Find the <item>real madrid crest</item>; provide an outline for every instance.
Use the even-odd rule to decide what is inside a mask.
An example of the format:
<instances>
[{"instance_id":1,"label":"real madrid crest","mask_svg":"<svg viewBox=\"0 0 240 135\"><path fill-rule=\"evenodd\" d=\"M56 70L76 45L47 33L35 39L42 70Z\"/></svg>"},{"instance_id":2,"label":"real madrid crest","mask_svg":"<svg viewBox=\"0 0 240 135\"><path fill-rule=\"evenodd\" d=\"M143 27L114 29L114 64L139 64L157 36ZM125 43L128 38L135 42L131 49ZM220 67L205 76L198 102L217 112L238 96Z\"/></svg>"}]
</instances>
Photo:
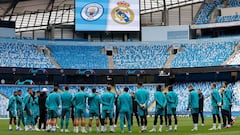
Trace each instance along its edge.
<instances>
[{"instance_id":1,"label":"real madrid crest","mask_svg":"<svg viewBox=\"0 0 240 135\"><path fill-rule=\"evenodd\" d=\"M130 4L124 1L119 2L117 3L117 7L115 7L112 11L111 15L113 20L117 23L122 24L127 24L131 23L134 19L134 12L133 12L131 8L130 10Z\"/></svg>"}]
</instances>

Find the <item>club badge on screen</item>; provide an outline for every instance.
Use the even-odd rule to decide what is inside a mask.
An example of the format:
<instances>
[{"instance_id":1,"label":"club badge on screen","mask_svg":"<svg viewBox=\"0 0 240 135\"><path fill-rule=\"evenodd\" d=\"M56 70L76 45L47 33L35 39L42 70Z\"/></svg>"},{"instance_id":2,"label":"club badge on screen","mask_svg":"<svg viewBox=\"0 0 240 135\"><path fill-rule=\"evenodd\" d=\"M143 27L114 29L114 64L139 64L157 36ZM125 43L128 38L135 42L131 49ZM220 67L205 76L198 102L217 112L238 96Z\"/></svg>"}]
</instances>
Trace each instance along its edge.
<instances>
[{"instance_id":1,"label":"club badge on screen","mask_svg":"<svg viewBox=\"0 0 240 135\"><path fill-rule=\"evenodd\" d=\"M132 9L130 9L130 4L124 1L119 2L117 3L117 7L113 9L111 14L112 16L112 18L116 23L121 24L131 24L129 23L133 22L134 18L134 13Z\"/></svg>"},{"instance_id":2,"label":"club badge on screen","mask_svg":"<svg viewBox=\"0 0 240 135\"><path fill-rule=\"evenodd\" d=\"M103 6L97 3L91 3L86 5L85 5L82 10L81 13L82 18L85 20L90 21L94 21L100 18L102 15L104 11Z\"/></svg>"}]
</instances>

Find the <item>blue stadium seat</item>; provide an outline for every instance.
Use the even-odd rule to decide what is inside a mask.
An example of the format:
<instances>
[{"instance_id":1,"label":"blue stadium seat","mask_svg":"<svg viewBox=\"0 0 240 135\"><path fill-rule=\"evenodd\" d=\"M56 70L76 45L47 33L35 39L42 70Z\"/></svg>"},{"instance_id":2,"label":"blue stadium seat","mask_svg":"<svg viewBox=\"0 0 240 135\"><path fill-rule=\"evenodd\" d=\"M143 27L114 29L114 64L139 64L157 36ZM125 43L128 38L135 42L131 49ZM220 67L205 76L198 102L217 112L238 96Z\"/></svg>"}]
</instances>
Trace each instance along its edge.
<instances>
[{"instance_id":1,"label":"blue stadium seat","mask_svg":"<svg viewBox=\"0 0 240 135\"><path fill-rule=\"evenodd\" d=\"M169 54L167 50L169 49L170 45L166 43L162 42L141 42L143 43L138 42L136 43L131 43L132 45L129 44L129 46L117 46L117 54L115 54L113 58L114 58L115 68L120 69L137 69L156 68L162 68L167 61L169 57Z\"/></svg>"},{"instance_id":2,"label":"blue stadium seat","mask_svg":"<svg viewBox=\"0 0 240 135\"><path fill-rule=\"evenodd\" d=\"M22 96L25 96L27 94L27 90L29 87L33 89L33 91L40 91L44 88L47 88L49 91L49 93L52 89L53 91L53 86L45 85L0 85L0 94L1 94L7 97L8 98L13 95L13 92L18 90L22 90Z\"/></svg>"},{"instance_id":3,"label":"blue stadium seat","mask_svg":"<svg viewBox=\"0 0 240 135\"><path fill-rule=\"evenodd\" d=\"M10 39L0 39L0 66L3 67L16 67L35 68L54 68L54 66L46 56L45 57L43 53L37 51L37 45L33 43L25 42L20 41L22 40Z\"/></svg>"},{"instance_id":4,"label":"blue stadium seat","mask_svg":"<svg viewBox=\"0 0 240 135\"><path fill-rule=\"evenodd\" d=\"M62 68L81 69L108 69L108 60L107 55L101 53L101 48L102 50L103 46L71 46L69 45L67 46L50 45L47 47L51 50L51 54L52 56Z\"/></svg>"},{"instance_id":5,"label":"blue stadium seat","mask_svg":"<svg viewBox=\"0 0 240 135\"><path fill-rule=\"evenodd\" d=\"M203 7L200 10L199 14L195 20L195 22L193 23L198 24L205 24L210 22L210 18L209 15L211 14L215 7L216 7L222 3L224 1L222 0L215 0L211 1L204 3Z\"/></svg>"},{"instance_id":6,"label":"blue stadium seat","mask_svg":"<svg viewBox=\"0 0 240 135\"><path fill-rule=\"evenodd\" d=\"M235 40L230 39L228 40L226 39L225 41L217 40L211 39L213 40L199 40L187 43L181 45L182 47L182 52L179 52L176 56L171 65L171 67L175 68L186 67L195 67L214 66L218 66L222 64L234 51L235 44L236 46L238 42Z\"/></svg>"},{"instance_id":7,"label":"blue stadium seat","mask_svg":"<svg viewBox=\"0 0 240 135\"><path fill-rule=\"evenodd\" d=\"M240 0L228 0L229 7L240 7Z\"/></svg>"},{"instance_id":8,"label":"blue stadium seat","mask_svg":"<svg viewBox=\"0 0 240 135\"><path fill-rule=\"evenodd\" d=\"M0 118L7 118L8 116L8 112L6 110L8 106L8 100L9 102L8 98L4 97L5 96L0 95Z\"/></svg>"}]
</instances>

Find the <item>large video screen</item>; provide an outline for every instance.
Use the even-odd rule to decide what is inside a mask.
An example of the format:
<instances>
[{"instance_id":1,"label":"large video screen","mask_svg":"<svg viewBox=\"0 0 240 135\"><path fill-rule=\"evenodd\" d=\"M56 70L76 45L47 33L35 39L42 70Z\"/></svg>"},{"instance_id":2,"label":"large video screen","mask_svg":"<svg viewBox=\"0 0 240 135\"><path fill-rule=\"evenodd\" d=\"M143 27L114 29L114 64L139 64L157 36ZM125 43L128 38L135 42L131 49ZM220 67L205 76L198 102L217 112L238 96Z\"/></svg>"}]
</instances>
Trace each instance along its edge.
<instances>
[{"instance_id":1,"label":"large video screen","mask_svg":"<svg viewBox=\"0 0 240 135\"><path fill-rule=\"evenodd\" d=\"M78 31L139 31L140 29L139 0L76 0L75 3L75 30Z\"/></svg>"}]
</instances>

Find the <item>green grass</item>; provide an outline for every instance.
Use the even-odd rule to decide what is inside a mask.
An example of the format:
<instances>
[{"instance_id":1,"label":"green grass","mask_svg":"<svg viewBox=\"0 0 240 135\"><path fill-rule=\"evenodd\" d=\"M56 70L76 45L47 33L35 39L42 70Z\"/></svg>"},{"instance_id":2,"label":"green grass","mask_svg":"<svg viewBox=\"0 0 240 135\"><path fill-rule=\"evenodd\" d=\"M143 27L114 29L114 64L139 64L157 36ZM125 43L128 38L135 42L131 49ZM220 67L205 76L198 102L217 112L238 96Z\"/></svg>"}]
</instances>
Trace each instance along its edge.
<instances>
[{"instance_id":1,"label":"green grass","mask_svg":"<svg viewBox=\"0 0 240 135\"><path fill-rule=\"evenodd\" d=\"M206 118L205 126L203 127L199 126L199 131L195 132L191 132L192 126L192 122L191 118L178 118L178 123L179 121L178 127L178 131L176 132L166 132L167 128L165 127L163 128L163 132L161 133L148 133L150 132L144 133L139 133L140 128L135 125L134 127L133 125L132 133L127 133L127 128L125 129L126 133L124 134L130 134L135 135L140 134L153 135L157 134L176 135L240 135L239 125L240 123L239 121L236 121L236 122L232 128L219 130L215 131L208 131L209 127L210 129L212 125L212 119L210 118ZM8 120L0 120L0 134L3 135L32 135L49 134L53 134L57 135L66 134L66 133L59 133L59 130L57 133L37 132L28 132L20 131L22 132L16 131L8 131ZM148 118L149 122L148 126L148 130L150 130L152 128L153 122L153 118ZM120 131L119 124L117 128L115 128L116 132L115 134L121 134ZM94 132L90 134L94 135L98 133L95 132L95 128L93 128ZM69 135L74 135L74 133L67 133ZM112 134L114 133L103 133L106 134ZM71 132L72 130L72 125L70 128Z\"/></svg>"}]
</instances>

